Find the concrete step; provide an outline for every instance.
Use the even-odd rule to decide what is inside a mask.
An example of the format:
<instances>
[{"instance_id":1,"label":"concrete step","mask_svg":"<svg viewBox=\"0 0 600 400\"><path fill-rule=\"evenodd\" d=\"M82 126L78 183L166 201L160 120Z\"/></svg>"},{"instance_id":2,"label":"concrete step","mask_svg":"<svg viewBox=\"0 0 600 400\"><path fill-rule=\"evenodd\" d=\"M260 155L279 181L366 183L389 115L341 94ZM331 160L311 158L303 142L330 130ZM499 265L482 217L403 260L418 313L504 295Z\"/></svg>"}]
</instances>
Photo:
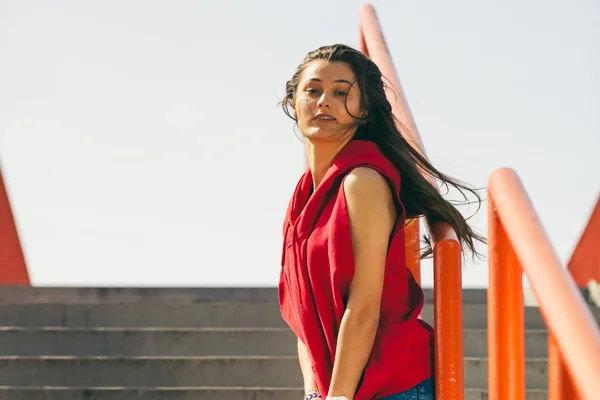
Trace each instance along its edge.
<instances>
[{"instance_id":1,"label":"concrete step","mask_svg":"<svg viewBox=\"0 0 600 400\"><path fill-rule=\"evenodd\" d=\"M290 329L286 328L60 328L29 328L9 327L0 329L0 356L43 356L47 355L62 356L121 356L125 357L138 356L223 356L296 355L296 337Z\"/></svg>"},{"instance_id":2,"label":"concrete step","mask_svg":"<svg viewBox=\"0 0 600 400\"><path fill-rule=\"evenodd\" d=\"M156 288L152 287L140 288L129 288L109 287L105 288L89 287L38 287L16 286L0 286L0 304L28 303L33 304L65 304L141 302L185 303L235 301L250 302L266 302L277 303L277 287L242 287L226 288L220 287L198 288ZM485 303L487 299L487 293L485 289L463 289L463 303ZM433 289L424 289L425 302L433 302Z\"/></svg>"},{"instance_id":3,"label":"concrete step","mask_svg":"<svg viewBox=\"0 0 600 400\"><path fill-rule=\"evenodd\" d=\"M0 399L21 400L168 400L200 400L204 399L217 400L270 400L293 399L302 399L303 393L302 388L267 388L235 387L213 388L215 387L149 388L38 388L23 387L19 388L0 388Z\"/></svg>"},{"instance_id":4,"label":"concrete step","mask_svg":"<svg viewBox=\"0 0 600 400\"><path fill-rule=\"evenodd\" d=\"M463 332L463 348L465 357L487 357L488 353L488 331L485 329L465 329ZM529 329L525 331L525 343L526 357L531 358L546 358L548 354L548 335L546 330L542 329Z\"/></svg>"},{"instance_id":5,"label":"concrete step","mask_svg":"<svg viewBox=\"0 0 600 400\"><path fill-rule=\"evenodd\" d=\"M0 305L0 326L28 326L47 327L54 326L77 327L283 327L287 326L280 316L279 305L274 303L212 302L181 304L171 304L139 302L129 303L58 304L22 304Z\"/></svg>"},{"instance_id":6,"label":"concrete step","mask_svg":"<svg viewBox=\"0 0 600 400\"><path fill-rule=\"evenodd\" d=\"M480 388L487 389L488 375L488 362L487 358L479 357L465 357L464 362L464 376L465 388ZM547 390L548 383L547 379L548 367L547 358L527 358L525 361L526 385L527 389L532 389Z\"/></svg>"},{"instance_id":7,"label":"concrete step","mask_svg":"<svg viewBox=\"0 0 600 400\"><path fill-rule=\"evenodd\" d=\"M302 381L298 360L295 356L212 357L66 357L0 357L0 386L73 386L146 387L215 386L290 387L301 387Z\"/></svg>"},{"instance_id":8,"label":"concrete step","mask_svg":"<svg viewBox=\"0 0 600 400\"><path fill-rule=\"evenodd\" d=\"M54 304L0 304L0 326L49 327L53 326L78 327L286 327L285 323L281 318L278 305L274 303L258 302L209 302L180 304L137 302L125 303ZM464 327L470 329L485 329L487 325L487 308L485 304L464 304L463 309ZM537 307L525 307L526 329L545 329L545 325ZM426 304L423 311L423 319L430 323L433 321L433 305ZM600 308L590 308L596 320L600 322Z\"/></svg>"},{"instance_id":9,"label":"concrete step","mask_svg":"<svg viewBox=\"0 0 600 400\"><path fill-rule=\"evenodd\" d=\"M213 356L296 355L296 336L287 328L66 328L60 327L38 328L6 327L0 329L0 356L121 356L125 357L140 356ZM487 330L467 329L464 333L464 355L470 357L487 357ZM547 357L547 333L543 330L530 330L525 333L526 345L526 353L528 357Z\"/></svg>"},{"instance_id":10,"label":"concrete step","mask_svg":"<svg viewBox=\"0 0 600 400\"><path fill-rule=\"evenodd\" d=\"M302 398L303 391L299 388L207 388L200 387L194 388L112 388L108 389L104 388L5 388L0 388L0 399L21 400L83 400L87 399L98 400L196 400L204 399L219 400L274 400ZM487 391L479 389L467 389L463 400L487 400ZM528 390L526 394L526 400L545 400L549 397L546 390Z\"/></svg>"},{"instance_id":11,"label":"concrete step","mask_svg":"<svg viewBox=\"0 0 600 400\"><path fill-rule=\"evenodd\" d=\"M5 357L0 357L0 386L84 386L132 387L215 386L229 386L233 384L241 386L278 387L300 387L302 383L301 373L296 357L286 356L242 357L65 357ZM465 357L465 388L487 388L487 359ZM528 389L547 389L547 360L542 358L526 359L526 380Z\"/></svg>"},{"instance_id":12,"label":"concrete step","mask_svg":"<svg viewBox=\"0 0 600 400\"><path fill-rule=\"evenodd\" d=\"M44 287L10 286L2 285L0 289L0 304L29 303L45 303L76 304L106 302L146 302L191 303L213 301L277 302L277 287L168 287L164 288L156 287ZM463 304L487 303L487 289L464 288L462 292ZM527 306L536 306L537 302L531 288L524 288L524 301ZM425 303L433 303L434 293L432 288L423 288ZM580 289L583 298L590 305L595 304L587 288Z\"/></svg>"},{"instance_id":13,"label":"concrete step","mask_svg":"<svg viewBox=\"0 0 600 400\"><path fill-rule=\"evenodd\" d=\"M117 287L98 288L94 287L38 287L16 286L0 286L0 304L71 304L104 303L144 302L165 303L186 303L235 301L246 302L264 302L277 303L277 287L269 287L201 288L165 288L149 287L143 288L127 287L123 288ZM475 295L478 299L485 295L479 291Z\"/></svg>"}]
</instances>

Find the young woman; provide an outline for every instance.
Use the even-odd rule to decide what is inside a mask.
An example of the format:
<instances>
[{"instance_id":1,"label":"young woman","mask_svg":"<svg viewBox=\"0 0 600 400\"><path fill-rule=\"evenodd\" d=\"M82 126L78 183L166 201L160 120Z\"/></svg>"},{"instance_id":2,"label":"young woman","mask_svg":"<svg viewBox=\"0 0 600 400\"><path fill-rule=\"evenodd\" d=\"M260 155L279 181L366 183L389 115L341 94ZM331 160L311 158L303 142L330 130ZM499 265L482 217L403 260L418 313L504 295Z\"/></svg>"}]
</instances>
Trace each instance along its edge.
<instances>
[{"instance_id":1,"label":"young woman","mask_svg":"<svg viewBox=\"0 0 600 400\"><path fill-rule=\"evenodd\" d=\"M423 291L406 267L404 225L407 219L424 216L430 224L441 221L449 223L455 230L462 244L475 253L474 241L483 239L472 231L462 216L422 174L427 174L439 181L463 190L470 190L438 171L406 142L397 129L390 105L386 97L381 73L375 64L360 52L344 45L334 45L320 48L308 54L286 86L286 95L282 103L285 112L296 121L307 147L309 167L298 183L289 205L283 228L284 240L279 290L279 297L282 316L298 337L298 351L307 399L347 400L400 399L434 399L432 328L418 318L423 305ZM429 246L422 256L432 254Z\"/></svg>"}]
</instances>

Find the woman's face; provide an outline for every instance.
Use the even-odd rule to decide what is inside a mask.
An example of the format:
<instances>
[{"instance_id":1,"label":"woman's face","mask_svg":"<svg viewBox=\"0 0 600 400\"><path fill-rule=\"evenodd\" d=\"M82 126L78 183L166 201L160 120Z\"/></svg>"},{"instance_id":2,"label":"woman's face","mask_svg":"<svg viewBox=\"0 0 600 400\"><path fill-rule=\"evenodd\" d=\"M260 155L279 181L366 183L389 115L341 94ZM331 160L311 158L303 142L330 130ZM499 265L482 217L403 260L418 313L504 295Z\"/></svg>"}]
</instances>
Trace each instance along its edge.
<instances>
[{"instance_id":1,"label":"woman's face","mask_svg":"<svg viewBox=\"0 0 600 400\"><path fill-rule=\"evenodd\" d=\"M298 121L298 126L304 137L314 140L334 141L346 138L354 134L359 120L353 117L361 117L361 97L360 90L357 84L352 85L356 78L349 65L343 62L331 62L323 60L317 60L309 63L301 74L294 101L293 113Z\"/></svg>"}]
</instances>

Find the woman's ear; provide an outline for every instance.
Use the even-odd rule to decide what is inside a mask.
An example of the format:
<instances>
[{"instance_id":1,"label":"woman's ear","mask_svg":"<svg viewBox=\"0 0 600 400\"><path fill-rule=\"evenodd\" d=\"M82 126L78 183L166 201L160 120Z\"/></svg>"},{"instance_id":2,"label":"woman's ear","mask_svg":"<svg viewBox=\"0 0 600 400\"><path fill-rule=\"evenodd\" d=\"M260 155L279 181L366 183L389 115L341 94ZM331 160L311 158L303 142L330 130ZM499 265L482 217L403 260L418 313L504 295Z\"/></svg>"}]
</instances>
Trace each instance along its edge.
<instances>
[{"instance_id":1,"label":"woman's ear","mask_svg":"<svg viewBox=\"0 0 600 400\"><path fill-rule=\"evenodd\" d=\"M368 111L364 110L362 110L360 115L361 121L361 123L365 123L367 122L365 118L368 116Z\"/></svg>"}]
</instances>

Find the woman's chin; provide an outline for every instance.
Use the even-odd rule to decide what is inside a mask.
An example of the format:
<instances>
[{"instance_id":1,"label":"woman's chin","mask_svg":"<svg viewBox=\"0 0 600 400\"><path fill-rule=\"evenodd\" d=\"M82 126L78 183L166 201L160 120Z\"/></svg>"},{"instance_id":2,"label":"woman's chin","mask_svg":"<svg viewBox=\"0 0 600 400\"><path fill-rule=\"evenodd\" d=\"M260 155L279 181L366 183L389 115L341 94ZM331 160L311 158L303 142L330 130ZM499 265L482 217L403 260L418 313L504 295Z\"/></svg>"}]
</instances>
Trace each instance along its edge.
<instances>
[{"instance_id":1,"label":"woman's chin","mask_svg":"<svg viewBox=\"0 0 600 400\"><path fill-rule=\"evenodd\" d=\"M317 142L329 142L327 143L336 142L340 142L344 141L347 135L332 131L333 130L327 130L320 128L318 129L310 128L301 133L306 140Z\"/></svg>"},{"instance_id":2,"label":"woman's chin","mask_svg":"<svg viewBox=\"0 0 600 400\"><path fill-rule=\"evenodd\" d=\"M310 128L300 133L307 139L312 140L325 140L329 139L333 136L332 133L319 128Z\"/></svg>"}]
</instances>

